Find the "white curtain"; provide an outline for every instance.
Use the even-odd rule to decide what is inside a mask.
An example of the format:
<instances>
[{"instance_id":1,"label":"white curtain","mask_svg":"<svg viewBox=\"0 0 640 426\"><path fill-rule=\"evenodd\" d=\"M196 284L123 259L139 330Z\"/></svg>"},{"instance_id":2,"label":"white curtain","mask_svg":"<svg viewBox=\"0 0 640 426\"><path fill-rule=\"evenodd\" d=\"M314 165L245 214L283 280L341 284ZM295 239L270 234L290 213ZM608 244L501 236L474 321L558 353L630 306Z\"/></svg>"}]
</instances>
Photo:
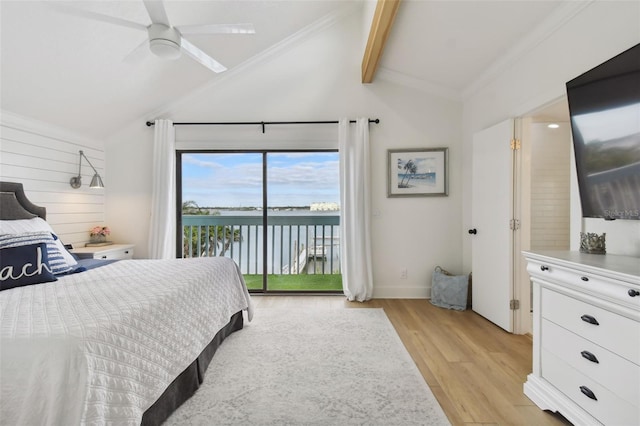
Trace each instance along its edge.
<instances>
[{"instance_id":1,"label":"white curtain","mask_svg":"<svg viewBox=\"0 0 640 426\"><path fill-rule=\"evenodd\" d=\"M359 118L355 125L350 125L348 119L340 119L339 124L340 184L340 220L341 266L344 295L351 301L365 301L371 299L373 291L373 282L371 257L370 208L370 169L369 146L369 124L367 118Z\"/></svg>"},{"instance_id":2,"label":"white curtain","mask_svg":"<svg viewBox=\"0 0 640 426\"><path fill-rule=\"evenodd\" d=\"M149 257L153 259L170 259L176 257L176 219L175 162L175 129L171 120L155 120L154 132L152 183L151 214L149 237Z\"/></svg>"}]
</instances>

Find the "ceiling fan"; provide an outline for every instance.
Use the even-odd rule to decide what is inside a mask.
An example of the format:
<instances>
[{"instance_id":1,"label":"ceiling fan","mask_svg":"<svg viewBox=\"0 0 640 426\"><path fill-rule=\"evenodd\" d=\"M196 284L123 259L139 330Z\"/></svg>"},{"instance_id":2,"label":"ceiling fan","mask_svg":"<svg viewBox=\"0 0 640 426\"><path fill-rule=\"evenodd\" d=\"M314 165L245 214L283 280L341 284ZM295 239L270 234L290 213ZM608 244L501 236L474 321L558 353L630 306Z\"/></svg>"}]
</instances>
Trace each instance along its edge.
<instances>
[{"instance_id":1,"label":"ceiling fan","mask_svg":"<svg viewBox=\"0 0 640 426\"><path fill-rule=\"evenodd\" d=\"M179 58L183 52L200 64L217 73L227 71L226 67L187 40L184 35L233 34L254 34L255 30L252 24L220 24L172 26L166 13L163 2L158 0L142 0L151 20L151 24L147 26L142 24L111 16L70 7L54 2L48 3L51 7L66 14L74 15L135 29L147 31L148 39L134 49L128 57L135 56L138 51L148 43L150 51L157 56L164 59L174 60Z\"/></svg>"}]
</instances>

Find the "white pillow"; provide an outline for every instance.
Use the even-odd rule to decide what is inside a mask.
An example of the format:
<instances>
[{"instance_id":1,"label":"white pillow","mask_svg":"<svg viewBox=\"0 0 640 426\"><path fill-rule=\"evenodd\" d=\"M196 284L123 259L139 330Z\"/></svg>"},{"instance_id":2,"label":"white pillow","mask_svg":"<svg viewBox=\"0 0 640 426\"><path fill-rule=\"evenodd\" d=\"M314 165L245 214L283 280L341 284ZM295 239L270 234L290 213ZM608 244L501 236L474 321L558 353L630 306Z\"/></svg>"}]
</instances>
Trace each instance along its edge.
<instances>
[{"instance_id":1,"label":"white pillow","mask_svg":"<svg viewBox=\"0 0 640 426\"><path fill-rule=\"evenodd\" d=\"M8 220L0 220L0 234L20 234L24 233L46 231L55 235L55 233L49 224L41 218L37 217L32 219ZM73 256L68 251L58 237L55 237L55 242L58 249L63 256L66 262L70 266L76 266L77 262Z\"/></svg>"}]
</instances>

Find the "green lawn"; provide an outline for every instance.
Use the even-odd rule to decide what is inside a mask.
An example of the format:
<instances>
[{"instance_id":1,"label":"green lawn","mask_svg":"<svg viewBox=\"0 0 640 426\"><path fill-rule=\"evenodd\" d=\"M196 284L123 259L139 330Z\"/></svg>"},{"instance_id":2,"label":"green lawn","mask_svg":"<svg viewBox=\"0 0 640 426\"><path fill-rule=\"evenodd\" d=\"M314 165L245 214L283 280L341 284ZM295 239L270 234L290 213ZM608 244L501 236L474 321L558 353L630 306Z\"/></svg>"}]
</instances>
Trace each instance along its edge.
<instances>
[{"instance_id":1,"label":"green lawn","mask_svg":"<svg viewBox=\"0 0 640 426\"><path fill-rule=\"evenodd\" d=\"M299 275L268 275L268 290L273 291L278 291L282 290L291 291L342 291L342 278L340 274L301 274ZM244 278L249 290L262 290L262 275L252 274L245 274Z\"/></svg>"}]
</instances>

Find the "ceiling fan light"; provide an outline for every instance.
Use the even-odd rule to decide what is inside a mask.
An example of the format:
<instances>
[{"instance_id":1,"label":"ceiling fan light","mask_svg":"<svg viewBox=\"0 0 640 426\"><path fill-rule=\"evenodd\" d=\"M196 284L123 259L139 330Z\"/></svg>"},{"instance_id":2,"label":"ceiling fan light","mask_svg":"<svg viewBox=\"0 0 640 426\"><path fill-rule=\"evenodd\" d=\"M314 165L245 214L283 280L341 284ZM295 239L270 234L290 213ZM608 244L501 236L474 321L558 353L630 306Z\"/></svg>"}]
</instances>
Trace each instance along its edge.
<instances>
[{"instance_id":1,"label":"ceiling fan light","mask_svg":"<svg viewBox=\"0 0 640 426\"><path fill-rule=\"evenodd\" d=\"M174 60L179 58L181 55L181 50L179 45L174 42L170 40L162 39L151 39L150 42L150 50L157 56L164 59Z\"/></svg>"}]
</instances>

